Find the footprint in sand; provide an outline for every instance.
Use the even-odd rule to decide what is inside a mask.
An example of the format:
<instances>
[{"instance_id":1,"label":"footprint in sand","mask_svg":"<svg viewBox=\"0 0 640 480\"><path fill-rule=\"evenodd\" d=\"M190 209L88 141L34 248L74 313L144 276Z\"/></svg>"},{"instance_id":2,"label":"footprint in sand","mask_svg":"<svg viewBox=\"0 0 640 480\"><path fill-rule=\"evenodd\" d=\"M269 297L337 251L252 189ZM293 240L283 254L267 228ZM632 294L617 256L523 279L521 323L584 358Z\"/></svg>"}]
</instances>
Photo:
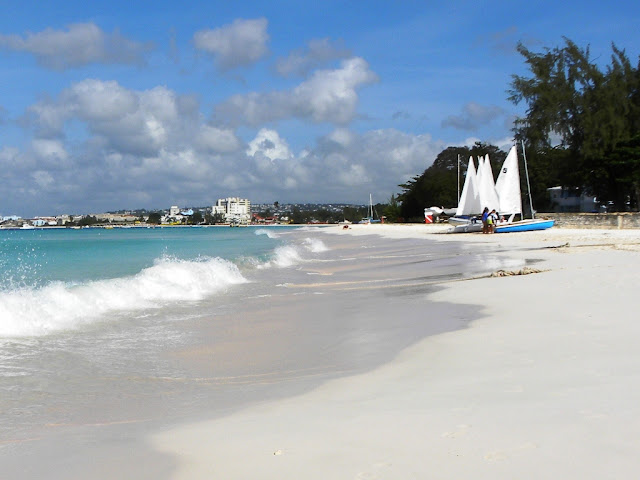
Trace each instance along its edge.
<instances>
[{"instance_id":1,"label":"footprint in sand","mask_svg":"<svg viewBox=\"0 0 640 480\"><path fill-rule=\"evenodd\" d=\"M381 473L379 471L387 468L391 466L391 463L377 463L372 465L372 471L361 472L357 474L356 478L360 480L374 480L380 478Z\"/></svg>"},{"instance_id":2,"label":"footprint in sand","mask_svg":"<svg viewBox=\"0 0 640 480\"><path fill-rule=\"evenodd\" d=\"M468 433L470 426L465 424L460 424L462 425L458 425L456 430L455 431L451 431L445 432L441 435L443 438L456 438L464 436Z\"/></svg>"},{"instance_id":3,"label":"footprint in sand","mask_svg":"<svg viewBox=\"0 0 640 480\"><path fill-rule=\"evenodd\" d=\"M526 443L521 445L510 449L503 450L499 450L492 452L487 453L483 458L489 462L494 462L503 461L507 459L512 455L521 453L527 450L534 449L538 448L536 444L531 442Z\"/></svg>"}]
</instances>

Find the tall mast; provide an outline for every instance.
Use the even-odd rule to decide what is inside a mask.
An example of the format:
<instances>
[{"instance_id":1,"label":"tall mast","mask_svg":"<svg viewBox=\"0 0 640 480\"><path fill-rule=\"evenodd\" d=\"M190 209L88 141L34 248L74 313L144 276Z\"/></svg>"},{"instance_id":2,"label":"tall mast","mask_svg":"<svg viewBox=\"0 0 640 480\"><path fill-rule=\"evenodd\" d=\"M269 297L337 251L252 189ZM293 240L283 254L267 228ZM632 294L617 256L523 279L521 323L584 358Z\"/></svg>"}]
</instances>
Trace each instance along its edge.
<instances>
[{"instance_id":1,"label":"tall mast","mask_svg":"<svg viewBox=\"0 0 640 480\"><path fill-rule=\"evenodd\" d=\"M527 162L525 149L524 142L522 139L521 142L523 150L523 155L527 185L530 207L531 214L531 218L534 219L535 217L532 201L531 191L529 178Z\"/></svg>"},{"instance_id":2,"label":"tall mast","mask_svg":"<svg viewBox=\"0 0 640 480\"><path fill-rule=\"evenodd\" d=\"M457 194L458 206L460 202L460 154L458 154L457 157Z\"/></svg>"}]
</instances>

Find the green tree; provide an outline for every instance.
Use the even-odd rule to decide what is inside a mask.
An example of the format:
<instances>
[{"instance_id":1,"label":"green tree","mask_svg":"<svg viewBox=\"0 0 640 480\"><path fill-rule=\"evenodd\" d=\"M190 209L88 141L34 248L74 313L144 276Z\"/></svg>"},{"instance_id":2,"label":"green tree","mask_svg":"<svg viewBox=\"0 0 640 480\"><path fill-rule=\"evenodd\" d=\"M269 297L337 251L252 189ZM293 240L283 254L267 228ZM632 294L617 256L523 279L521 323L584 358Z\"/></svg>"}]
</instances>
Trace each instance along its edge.
<instances>
[{"instance_id":1,"label":"green tree","mask_svg":"<svg viewBox=\"0 0 640 480\"><path fill-rule=\"evenodd\" d=\"M354 223L360 220L364 215L365 211L356 207L349 207L343 207L343 220L345 220Z\"/></svg>"},{"instance_id":2,"label":"green tree","mask_svg":"<svg viewBox=\"0 0 640 480\"><path fill-rule=\"evenodd\" d=\"M401 210L400 205L395 196L392 194L389 200L389 203L382 208L383 215L386 217L386 221L392 223L397 222L401 215Z\"/></svg>"},{"instance_id":3,"label":"green tree","mask_svg":"<svg viewBox=\"0 0 640 480\"><path fill-rule=\"evenodd\" d=\"M543 180L566 186L583 188L597 196L602 201L614 201L617 210L626 210L628 198L637 206L638 192L628 178L638 175L638 166L632 157L621 158L620 153L633 146L634 138L640 134L640 68L632 66L624 51L612 45L611 64L603 71L590 59L589 48L583 49L565 37L565 45L534 54L520 43L518 50L524 57L532 76L528 77L513 75L509 99L516 104L523 102L527 105L526 116L517 120L515 126L516 138L524 140L527 145L527 156L533 169L544 166L552 169L553 173ZM554 185L535 183L538 189Z\"/></svg>"},{"instance_id":4,"label":"green tree","mask_svg":"<svg viewBox=\"0 0 640 480\"><path fill-rule=\"evenodd\" d=\"M87 215L89 216L85 216L82 218L80 220L77 224L80 226L88 226L97 224L98 222L97 218L95 216L91 216Z\"/></svg>"},{"instance_id":5,"label":"green tree","mask_svg":"<svg viewBox=\"0 0 640 480\"><path fill-rule=\"evenodd\" d=\"M150 213L148 218L147 223L152 224L156 224L156 225L161 223L161 217L162 217L161 213L156 211L157 212L154 212Z\"/></svg>"},{"instance_id":6,"label":"green tree","mask_svg":"<svg viewBox=\"0 0 640 480\"><path fill-rule=\"evenodd\" d=\"M201 212L199 211L195 211L188 219L188 223L190 224L197 225L203 223L204 219Z\"/></svg>"}]
</instances>

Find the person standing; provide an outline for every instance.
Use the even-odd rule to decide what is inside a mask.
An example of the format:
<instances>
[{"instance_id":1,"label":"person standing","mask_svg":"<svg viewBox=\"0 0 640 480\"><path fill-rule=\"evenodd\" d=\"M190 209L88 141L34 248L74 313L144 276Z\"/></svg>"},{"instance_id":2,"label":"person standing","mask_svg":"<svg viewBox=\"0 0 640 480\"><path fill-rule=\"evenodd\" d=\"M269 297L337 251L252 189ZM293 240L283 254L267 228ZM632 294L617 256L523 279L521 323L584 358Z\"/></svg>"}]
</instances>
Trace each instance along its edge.
<instances>
[{"instance_id":1,"label":"person standing","mask_svg":"<svg viewBox=\"0 0 640 480\"><path fill-rule=\"evenodd\" d=\"M495 209L494 209L488 214L488 219L489 233L495 233L495 229L498 221L498 215Z\"/></svg>"},{"instance_id":2,"label":"person standing","mask_svg":"<svg viewBox=\"0 0 640 480\"><path fill-rule=\"evenodd\" d=\"M483 223L482 229L482 233L485 234L490 233L489 230L489 226L488 222L489 216L489 211L488 207L485 207L482 214L482 225Z\"/></svg>"}]
</instances>

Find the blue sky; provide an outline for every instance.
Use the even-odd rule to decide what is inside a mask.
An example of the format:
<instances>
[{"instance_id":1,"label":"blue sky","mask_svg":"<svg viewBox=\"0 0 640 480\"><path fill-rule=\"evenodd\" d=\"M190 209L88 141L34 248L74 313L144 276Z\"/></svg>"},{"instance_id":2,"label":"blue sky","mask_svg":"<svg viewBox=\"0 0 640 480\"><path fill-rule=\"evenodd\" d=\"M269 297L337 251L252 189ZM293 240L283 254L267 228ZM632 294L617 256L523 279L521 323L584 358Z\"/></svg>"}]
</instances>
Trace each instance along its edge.
<instances>
[{"instance_id":1,"label":"blue sky","mask_svg":"<svg viewBox=\"0 0 640 480\"><path fill-rule=\"evenodd\" d=\"M563 36L591 49L592 58L604 64L609 62L612 42L625 49L635 64L639 53L640 7L633 2L616 5L599 2L515 2L337 1L154 2L70 1L61 2L2 1L0 32L0 215L39 215L97 213L113 209L212 205L218 197L241 196L256 202L333 202L366 203L371 192L375 201L384 201L401 190L397 185L424 171L445 147L484 141L508 148L513 119L525 110L506 101L512 74L527 75L526 66L514 48L519 40L536 52L563 44Z\"/></svg>"}]
</instances>

